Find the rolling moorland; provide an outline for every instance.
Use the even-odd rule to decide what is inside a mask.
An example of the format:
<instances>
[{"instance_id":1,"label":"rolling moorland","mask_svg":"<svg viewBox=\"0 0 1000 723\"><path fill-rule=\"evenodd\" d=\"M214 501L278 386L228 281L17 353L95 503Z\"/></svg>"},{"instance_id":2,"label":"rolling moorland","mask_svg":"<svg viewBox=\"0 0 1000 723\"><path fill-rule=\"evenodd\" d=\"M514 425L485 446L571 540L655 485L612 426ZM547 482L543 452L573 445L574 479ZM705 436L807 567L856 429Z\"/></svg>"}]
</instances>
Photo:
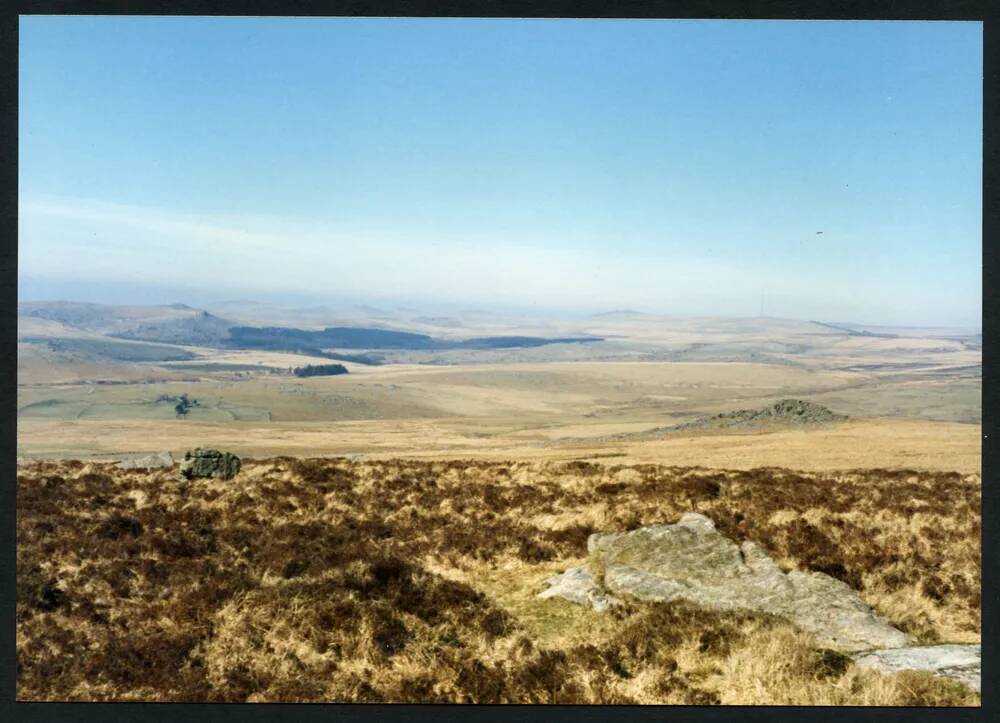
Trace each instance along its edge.
<instances>
[{"instance_id":1,"label":"rolling moorland","mask_svg":"<svg viewBox=\"0 0 1000 723\"><path fill-rule=\"evenodd\" d=\"M194 441L231 448L241 454L505 456L575 460L592 452L630 460L717 464L712 435L664 435L653 440L627 436L741 408L759 408L783 398L806 398L851 418L821 434L750 439L754 448L772 447L779 466L841 468L856 465L834 449L852 450L863 466L950 465L965 472L978 469L978 427L981 411L981 336L959 330L849 330L820 323L765 319L671 319L626 312L568 321L513 319L472 314L463 320L359 309L352 313L267 309L228 304L218 311L171 307L125 307L56 303L20 305L18 352L19 455L98 458L129 452L183 451ZM310 354L287 350L234 348L219 329L247 327L251 312L264 327L315 331L349 327L354 341L361 337L401 344L416 338L415 348L323 347ZM328 364L336 356L350 373L337 377L296 378L293 368ZM508 345L517 337L534 339L531 346L471 348L463 342L481 338ZM179 420L169 399L185 394L200 404ZM848 440L871 437L873 449L859 449ZM819 447L815 461L797 451L814 443ZM739 464L769 464L767 453ZM725 446L744 447L743 439L726 439ZM946 455L928 445L938 437ZM442 348L426 349L427 339L437 340ZM779 448L795 450L793 456L781 456Z\"/></svg>"},{"instance_id":2,"label":"rolling moorland","mask_svg":"<svg viewBox=\"0 0 1000 723\"><path fill-rule=\"evenodd\" d=\"M784 619L752 611L719 611L680 602L632 602L606 613L538 596L547 578L585 559L589 534L675 521L686 512L701 512L731 539L760 544L783 570L823 571L848 585L875 611L922 644L979 642L981 339L976 330L875 328L832 322L761 319L673 319L625 311L573 319L528 319L471 312L446 318L413 311L290 309L234 302L213 307L121 307L55 302L18 305L18 697L39 700L287 700L744 704L977 705L978 694L951 680L913 672L888 674L861 668ZM113 463L126 455L169 451L177 457L200 445L243 455L244 467L234 480L182 481L173 470L122 470ZM790 398L832 409L833 418L808 423L755 413ZM294 369L333 361L349 371L335 376L295 376Z\"/></svg>"}]
</instances>

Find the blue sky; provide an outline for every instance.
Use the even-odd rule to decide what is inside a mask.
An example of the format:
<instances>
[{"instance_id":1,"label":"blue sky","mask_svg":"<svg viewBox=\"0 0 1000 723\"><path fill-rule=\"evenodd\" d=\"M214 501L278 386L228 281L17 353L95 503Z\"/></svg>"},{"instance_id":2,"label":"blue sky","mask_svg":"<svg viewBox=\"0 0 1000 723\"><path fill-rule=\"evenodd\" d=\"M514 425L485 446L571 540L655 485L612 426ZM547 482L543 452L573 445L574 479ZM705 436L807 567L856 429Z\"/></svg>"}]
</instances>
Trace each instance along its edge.
<instances>
[{"instance_id":1,"label":"blue sky","mask_svg":"<svg viewBox=\"0 0 1000 723\"><path fill-rule=\"evenodd\" d=\"M757 315L763 295L767 315L870 323L979 325L981 302L981 193L982 33L979 23L135 18L24 17L20 26L20 298L75 295L90 300L156 302L289 297L358 302L596 311L625 307L678 315Z\"/></svg>"}]
</instances>

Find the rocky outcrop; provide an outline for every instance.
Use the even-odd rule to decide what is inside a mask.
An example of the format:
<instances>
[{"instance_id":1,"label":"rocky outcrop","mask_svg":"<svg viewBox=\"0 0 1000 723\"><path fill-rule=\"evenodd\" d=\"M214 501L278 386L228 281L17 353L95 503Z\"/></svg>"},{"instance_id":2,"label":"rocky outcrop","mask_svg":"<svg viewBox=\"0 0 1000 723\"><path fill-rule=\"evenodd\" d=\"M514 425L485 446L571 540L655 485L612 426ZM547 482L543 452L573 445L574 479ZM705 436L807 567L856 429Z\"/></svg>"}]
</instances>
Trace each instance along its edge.
<instances>
[{"instance_id":1,"label":"rocky outcrop","mask_svg":"<svg viewBox=\"0 0 1000 723\"><path fill-rule=\"evenodd\" d=\"M629 432L586 438L562 438L559 442L601 442L627 440L658 439L667 434L707 430L771 430L828 424L848 420L847 415L837 413L822 405L797 399L784 399L762 409L743 409L706 416L675 425L657 427L639 432Z\"/></svg>"},{"instance_id":2,"label":"rocky outcrop","mask_svg":"<svg viewBox=\"0 0 1000 723\"><path fill-rule=\"evenodd\" d=\"M695 513L687 513L675 524L652 525L628 532L591 535L588 541L589 560L585 568L575 568L549 580L550 588L541 594L547 597L556 595L603 610L620 596L653 601L683 599L717 609L746 608L783 616L814 635L821 644L848 652L911 645L912 639L876 614L848 585L823 573L794 571L784 574L767 554L750 541L739 545L720 534L710 519ZM586 588L588 575L593 587Z\"/></svg>"},{"instance_id":3,"label":"rocky outcrop","mask_svg":"<svg viewBox=\"0 0 1000 723\"><path fill-rule=\"evenodd\" d=\"M917 670L928 671L935 675L953 679L977 691L981 691L981 645L959 645L947 644L929 646L897 648L864 652L853 656L854 661L860 666L875 669L882 672L891 673L907 670Z\"/></svg>"},{"instance_id":4,"label":"rocky outcrop","mask_svg":"<svg viewBox=\"0 0 1000 723\"><path fill-rule=\"evenodd\" d=\"M175 462L169 451L155 454L145 455L131 455L124 458L118 462L117 467L124 469L134 469L147 470L172 467Z\"/></svg>"},{"instance_id":5,"label":"rocky outcrop","mask_svg":"<svg viewBox=\"0 0 1000 723\"><path fill-rule=\"evenodd\" d=\"M180 467L180 474L184 479L205 478L231 479L238 473L241 467L240 458L233 454L212 449L196 448L193 452L188 450Z\"/></svg>"},{"instance_id":6,"label":"rocky outcrop","mask_svg":"<svg viewBox=\"0 0 1000 723\"><path fill-rule=\"evenodd\" d=\"M591 608L598 612L602 612L612 605L620 604L620 600L611 595L602 592L595 583L590 570L584 566L571 568L562 574L551 577L547 580L548 588L539 594L540 598L560 597Z\"/></svg>"},{"instance_id":7,"label":"rocky outcrop","mask_svg":"<svg viewBox=\"0 0 1000 723\"><path fill-rule=\"evenodd\" d=\"M811 425L842 421L847 419L846 415L839 414L822 405L806 401L793 399L783 399L765 408L753 410L748 409L722 413L671 427L669 431L680 431L684 430L742 428L771 424Z\"/></svg>"}]
</instances>

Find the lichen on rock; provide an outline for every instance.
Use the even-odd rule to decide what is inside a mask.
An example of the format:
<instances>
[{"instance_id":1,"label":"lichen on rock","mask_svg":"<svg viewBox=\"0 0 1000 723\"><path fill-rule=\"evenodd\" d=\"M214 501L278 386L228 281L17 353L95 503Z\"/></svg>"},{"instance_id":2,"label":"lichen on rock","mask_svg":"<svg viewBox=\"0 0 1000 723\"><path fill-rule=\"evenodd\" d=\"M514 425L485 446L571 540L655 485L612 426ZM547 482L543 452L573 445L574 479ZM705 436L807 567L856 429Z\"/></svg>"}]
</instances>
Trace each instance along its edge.
<instances>
[{"instance_id":1,"label":"lichen on rock","mask_svg":"<svg viewBox=\"0 0 1000 723\"><path fill-rule=\"evenodd\" d=\"M197 448L193 451L188 451L180 466L180 474L184 479L207 478L230 479L239 473L241 465L240 458L233 454L212 449Z\"/></svg>"},{"instance_id":2,"label":"lichen on rock","mask_svg":"<svg viewBox=\"0 0 1000 723\"><path fill-rule=\"evenodd\" d=\"M646 526L628 532L595 534L588 539L589 562L585 567L572 569L549 580L550 586L541 596L559 596L597 608L593 601L599 598L602 610L616 598L628 597L650 601L683 599L715 609L752 609L782 616L814 635L820 643L848 652L913 644L912 638L875 613L850 586L823 573L783 572L767 554L751 541L738 545L718 532L710 519L697 513L686 513L677 523ZM604 584L596 584L598 575Z\"/></svg>"}]
</instances>

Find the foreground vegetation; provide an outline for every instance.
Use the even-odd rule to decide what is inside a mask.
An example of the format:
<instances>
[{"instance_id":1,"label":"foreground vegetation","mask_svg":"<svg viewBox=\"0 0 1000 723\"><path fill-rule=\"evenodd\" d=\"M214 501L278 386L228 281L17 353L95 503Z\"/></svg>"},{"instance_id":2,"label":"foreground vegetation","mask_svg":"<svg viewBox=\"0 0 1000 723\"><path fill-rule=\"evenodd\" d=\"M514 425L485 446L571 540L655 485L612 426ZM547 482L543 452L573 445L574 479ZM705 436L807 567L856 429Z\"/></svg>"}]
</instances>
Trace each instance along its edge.
<instances>
[{"instance_id":1,"label":"foreground vegetation","mask_svg":"<svg viewBox=\"0 0 1000 723\"><path fill-rule=\"evenodd\" d=\"M545 578L582 559L589 533L675 520L685 511L702 512L732 539L757 541L785 568L820 570L846 581L883 615L924 643L978 641L980 632L980 476L900 470L861 470L828 475L801 474L777 468L731 471L655 466L602 466L586 462L534 463L308 460L276 458L247 462L235 480L180 481L174 469L142 473L89 462L33 463L18 469L17 691L21 700L313 701L917 705L977 705L979 697L956 683L912 672L888 676L858 669L844 655L824 649L785 621L761 613L709 611L685 603L631 604L601 615L561 600L538 600Z\"/></svg>"}]
</instances>

